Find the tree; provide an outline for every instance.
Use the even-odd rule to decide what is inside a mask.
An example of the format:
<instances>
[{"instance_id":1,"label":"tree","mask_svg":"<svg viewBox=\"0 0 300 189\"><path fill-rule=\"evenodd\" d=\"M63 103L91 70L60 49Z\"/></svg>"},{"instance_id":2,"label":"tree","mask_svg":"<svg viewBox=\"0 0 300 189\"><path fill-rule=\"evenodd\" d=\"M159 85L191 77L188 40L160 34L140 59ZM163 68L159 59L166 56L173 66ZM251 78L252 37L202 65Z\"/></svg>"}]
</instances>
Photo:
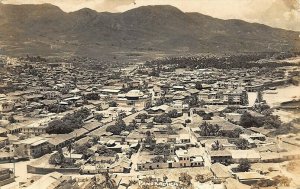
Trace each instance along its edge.
<instances>
[{"instance_id":1,"label":"tree","mask_svg":"<svg viewBox=\"0 0 300 189\"><path fill-rule=\"evenodd\" d=\"M154 126L153 122L150 122L146 125L147 129L150 129L154 127Z\"/></svg>"},{"instance_id":2,"label":"tree","mask_svg":"<svg viewBox=\"0 0 300 189\"><path fill-rule=\"evenodd\" d=\"M100 114L96 114L94 117L97 121L101 121L103 119L104 115L102 113Z\"/></svg>"},{"instance_id":3,"label":"tree","mask_svg":"<svg viewBox=\"0 0 300 189\"><path fill-rule=\"evenodd\" d=\"M200 130L200 135L205 136L219 136L219 132L220 128L219 125L216 124L212 125L214 124L210 124L206 122L203 123L199 126Z\"/></svg>"},{"instance_id":4,"label":"tree","mask_svg":"<svg viewBox=\"0 0 300 189\"><path fill-rule=\"evenodd\" d=\"M205 175L199 174L198 173L195 177L195 179L197 182L204 183L210 180L210 178Z\"/></svg>"},{"instance_id":5,"label":"tree","mask_svg":"<svg viewBox=\"0 0 300 189\"><path fill-rule=\"evenodd\" d=\"M111 177L111 175L110 177L108 172L104 172L106 173L102 173L102 174L104 177L105 178L103 182L103 179L96 175L96 176L92 178L92 182L93 184L91 188L94 189L116 189L117 187L116 181Z\"/></svg>"},{"instance_id":6,"label":"tree","mask_svg":"<svg viewBox=\"0 0 300 189\"><path fill-rule=\"evenodd\" d=\"M204 100L202 98L199 103L200 108L201 107L204 107L205 103L206 104Z\"/></svg>"},{"instance_id":7,"label":"tree","mask_svg":"<svg viewBox=\"0 0 300 189\"><path fill-rule=\"evenodd\" d=\"M148 114L146 113L140 113L134 118L139 119L144 119L144 120L149 118Z\"/></svg>"},{"instance_id":8,"label":"tree","mask_svg":"<svg viewBox=\"0 0 300 189\"><path fill-rule=\"evenodd\" d=\"M89 93L85 96L86 100L99 100L100 98L98 94L96 93Z\"/></svg>"},{"instance_id":9,"label":"tree","mask_svg":"<svg viewBox=\"0 0 300 189\"><path fill-rule=\"evenodd\" d=\"M107 148L106 146L98 146L97 151L96 151L99 155L99 156L114 157L116 154L116 152Z\"/></svg>"},{"instance_id":10,"label":"tree","mask_svg":"<svg viewBox=\"0 0 300 189\"><path fill-rule=\"evenodd\" d=\"M46 128L46 132L49 134L64 134L72 132L74 129L68 126L61 120L54 120L48 123L48 127Z\"/></svg>"},{"instance_id":11,"label":"tree","mask_svg":"<svg viewBox=\"0 0 300 189\"><path fill-rule=\"evenodd\" d=\"M163 144L159 143L161 144L157 144L154 149L153 152L155 155L161 155L168 156L170 153L170 146L171 148L170 144L167 143Z\"/></svg>"},{"instance_id":12,"label":"tree","mask_svg":"<svg viewBox=\"0 0 300 189\"><path fill-rule=\"evenodd\" d=\"M93 143L91 144L95 144L93 145L98 144L98 142L100 139L100 137L99 136L92 136L92 137L89 141Z\"/></svg>"},{"instance_id":13,"label":"tree","mask_svg":"<svg viewBox=\"0 0 300 189\"><path fill-rule=\"evenodd\" d=\"M266 117L265 115L264 123L264 127L269 129L273 128L277 128L276 129L280 127L282 123L278 115L267 115Z\"/></svg>"},{"instance_id":14,"label":"tree","mask_svg":"<svg viewBox=\"0 0 300 189\"><path fill-rule=\"evenodd\" d=\"M250 113L246 112L244 113L243 113L240 119L240 125L244 127L244 128L255 127L260 127L263 125L263 121L262 118L257 118L252 116Z\"/></svg>"},{"instance_id":15,"label":"tree","mask_svg":"<svg viewBox=\"0 0 300 189\"><path fill-rule=\"evenodd\" d=\"M191 176L187 173L180 173L179 180L179 181L183 183L184 185L189 186L191 185L192 176Z\"/></svg>"},{"instance_id":16,"label":"tree","mask_svg":"<svg viewBox=\"0 0 300 189\"><path fill-rule=\"evenodd\" d=\"M240 138L235 142L235 146L236 145L238 149L243 150L245 150L249 148L249 142L245 139L240 139Z\"/></svg>"},{"instance_id":17,"label":"tree","mask_svg":"<svg viewBox=\"0 0 300 189\"><path fill-rule=\"evenodd\" d=\"M255 101L255 103L259 103L263 102L263 96L261 91L259 90L257 93L257 97Z\"/></svg>"},{"instance_id":18,"label":"tree","mask_svg":"<svg viewBox=\"0 0 300 189\"><path fill-rule=\"evenodd\" d=\"M290 186L291 181L292 180L287 177L282 175L278 175L272 178L274 182L275 182L277 186Z\"/></svg>"},{"instance_id":19,"label":"tree","mask_svg":"<svg viewBox=\"0 0 300 189\"><path fill-rule=\"evenodd\" d=\"M148 145L148 148L153 149L155 145L155 137L150 133L152 132L148 131L146 133L146 137L144 142L147 147Z\"/></svg>"},{"instance_id":20,"label":"tree","mask_svg":"<svg viewBox=\"0 0 300 189\"><path fill-rule=\"evenodd\" d=\"M120 135L122 131L124 131L126 127L126 126L125 122L121 119L118 119L114 125L111 125L106 128L106 131L109 132L113 133L115 135Z\"/></svg>"},{"instance_id":21,"label":"tree","mask_svg":"<svg viewBox=\"0 0 300 189\"><path fill-rule=\"evenodd\" d=\"M153 120L157 123L171 123L172 121L170 117L169 118L168 114L161 114L163 115L159 115L155 116Z\"/></svg>"},{"instance_id":22,"label":"tree","mask_svg":"<svg viewBox=\"0 0 300 189\"><path fill-rule=\"evenodd\" d=\"M202 116L203 120L212 120L212 115L210 114L205 114Z\"/></svg>"},{"instance_id":23,"label":"tree","mask_svg":"<svg viewBox=\"0 0 300 189\"><path fill-rule=\"evenodd\" d=\"M241 104L244 105L248 105L249 104L248 97L248 93L245 91L243 91L241 97Z\"/></svg>"},{"instance_id":24,"label":"tree","mask_svg":"<svg viewBox=\"0 0 300 189\"><path fill-rule=\"evenodd\" d=\"M180 116L180 115L176 109L174 109L172 110L167 113L168 117L172 118L176 118Z\"/></svg>"},{"instance_id":25,"label":"tree","mask_svg":"<svg viewBox=\"0 0 300 189\"><path fill-rule=\"evenodd\" d=\"M65 158L61 149L57 150L59 151L53 153L50 157L49 160L49 164L56 165L61 165L65 162Z\"/></svg>"},{"instance_id":26,"label":"tree","mask_svg":"<svg viewBox=\"0 0 300 189\"><path fill-rule=\"evenodd\" d=\"M14 117L13 115L10 115L8 118L9 123L16 123L17 121Z\"/></svg>"},{"instance_id":27,"label":"tree","mask_svg":"<svg viewBox=\"0 0 300 189\"><path fill-rule=\"evenodd\" d=\"M156 156L151 159L153 163L166 162L166 159L162 156Z\"/></svg>"},{"instance_id":28,"label":"tree","mask_svg":"<svg viewBox=\"0 0 300 189\"><path fill-rule=\"evenodd\" d=\"M46 132L49 134L64 134L72 132L75 129L81 128L83 124L83 122L90 114L90 110L87 109L87 108L83 108L70 114L65 115L61 120L57 120L51 121L46 129Z\"/></svg>"},{"instance_id":29,"label":"tree","mask_svg":"<svg viewBox=\"0 0 300 189\"><path fill-rule=\"evenodd\" d=\"M117 102L113 101L110 101L109 103L109 107L117 107L118 106Z\"/></svg>"},{"instance_id":30,"label":"tree","mask_svg":"<svg viewBox=\"0 0 300 189\"><path fill-rule=\"evenodd\" d=\"M214 140L214 143L212 145L212 150L222 150L223 148L223 147L217 139L215 142Z\"/></svg>"},{"instance_id":31,"label":"tree","mask_svg":"<svg viewBox=\"0 0 300 189\"><path fill-rule=\"evenodd\" d=\"M74 153L81 154L83 154L83 158L86 159L87 159L93 155L94 155L93 151L89 149L91 146L91 144L87 142L88 143L80 144L75 144L74 147Z\"/></svg>"},{"instance_id":32,"label":"tree","mask_svg":"<svg viewBox=\"0 0 300 189\"><path fill-rule=\"evenodd\" d=\"M238 166L237 168L239 172L248 172L250 170L251 166L250 162L247 160L242 160Z\"/></svg>"},{"instance_id":33,"label":"tree","mask_svg":"<svg viewBox=\"0 0 300 189\"><path fill-rule=\"evenodd\" d=\"M189 98L188 102L189 106L194 107L198 105L199 101L199 100L198 96L194 95L193 95Z\"/></svg>"},{"instance_id":34,"label":"tree","mask_svg":"<svg viewBox=\"0 0 300 189\"><path fill-rule=\"evenodd\" d=\"M234 130L227 133L224 135L230 138L239 138L240 134L244 133L243 132L243 130L239 128L238 128L234 129Z\"/></svg>"},{"instance_id":35,"label":"tree","mask_svg":"<svg viewBox=\"0 0 300 189\"><path fill-rule=\"evenodd\" d=\"M168 136L169 135L172 135L177 134L177 133L171 125L168 125L166 129L167 131Z\"/></svg>"},{"instance_id":36,"label":"tree","mask_svg":"<svg viewBox=\"0 0 300 189\"><path fill-rule=\"evenodd\" d=\"M202 90L203 88L202 83L199 81L198 80L195 84L195 88L198 90Z\"/></svg>"}]
</instances>

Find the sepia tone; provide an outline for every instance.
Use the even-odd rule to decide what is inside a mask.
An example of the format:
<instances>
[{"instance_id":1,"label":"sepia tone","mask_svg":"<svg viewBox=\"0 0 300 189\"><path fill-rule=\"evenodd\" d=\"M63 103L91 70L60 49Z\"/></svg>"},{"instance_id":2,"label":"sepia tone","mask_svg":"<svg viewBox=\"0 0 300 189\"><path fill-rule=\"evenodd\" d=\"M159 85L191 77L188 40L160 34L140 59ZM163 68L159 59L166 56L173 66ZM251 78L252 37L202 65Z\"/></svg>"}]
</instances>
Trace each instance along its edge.
<instances>
[{"instance_id":1,"label":"sepia tone","mask_svg":"<svg viewBox=\"0 0 300 189\"><path fill-rule=\"evenodd\" d=\"M156 189L160 188L213 189L287 189L300 188L300 1L296 0L0 0L0 189Z\"/></svg>"}]
</instances>

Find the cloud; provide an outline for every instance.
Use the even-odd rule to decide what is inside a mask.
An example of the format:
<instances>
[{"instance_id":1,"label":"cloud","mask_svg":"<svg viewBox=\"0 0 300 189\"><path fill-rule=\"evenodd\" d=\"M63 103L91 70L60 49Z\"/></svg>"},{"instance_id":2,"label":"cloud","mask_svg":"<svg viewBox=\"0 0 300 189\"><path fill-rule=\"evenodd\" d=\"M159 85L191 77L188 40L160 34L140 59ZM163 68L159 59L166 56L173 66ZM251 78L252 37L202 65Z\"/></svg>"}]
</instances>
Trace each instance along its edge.
<instances>
[{"instance_id":1,"label":"cloud","mask_svg":"<svg viewBox=\"0 0 300 189\"><path fill-rule=\"evenodd\" d=\"M3 3L20 4L33 4L50 3L60 7L63 10L67 12L75 11L82 8L90 8L102 12L106 11L111 12L122 12L139 6L150 5L166 5L166 4L174 6L185 12L197 12L218 18L225 19L241 19L250 22L256 22L266 24L275 27L300 31L300 0L3 0Z\"/></svg>"}]
</instances>

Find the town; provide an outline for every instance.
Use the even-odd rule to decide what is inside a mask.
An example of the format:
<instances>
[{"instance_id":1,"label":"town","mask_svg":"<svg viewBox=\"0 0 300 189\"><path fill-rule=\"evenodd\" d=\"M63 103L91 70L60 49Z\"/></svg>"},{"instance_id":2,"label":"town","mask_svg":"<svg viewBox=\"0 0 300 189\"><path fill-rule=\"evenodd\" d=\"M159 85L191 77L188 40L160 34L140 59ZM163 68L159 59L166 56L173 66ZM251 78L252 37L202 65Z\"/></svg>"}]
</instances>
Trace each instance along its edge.
<instances>
[{"instance_id":1,"label":"town","mask_svg":"<svg viewBox=\"0 0 300 189\"><path fill-rule=\"evenodd\" d=\"M0 62L1 69L0 82L0 143L1 147L0 158L0 188L46 188L50 189L73 188L151 188L169 187L174 188L259 188L263 187L274 188L295 188L299 185L300 146L299 123L299 93L293 92L289 100L276 102L281 88L294 88L298 90L300 67L295 64L276 63L277 67L270 69L267 63L256 62L251 68L223 68L215 67L197 68L183 67L178 64L169 64L162 61L134 63L126 66L109 65L100 70L79 66L71 61L60 61L50 62L40 57L15 58L2 56ZM282 118L291 112L297 116L287 120Z\"/></svg>"}]
</instances>

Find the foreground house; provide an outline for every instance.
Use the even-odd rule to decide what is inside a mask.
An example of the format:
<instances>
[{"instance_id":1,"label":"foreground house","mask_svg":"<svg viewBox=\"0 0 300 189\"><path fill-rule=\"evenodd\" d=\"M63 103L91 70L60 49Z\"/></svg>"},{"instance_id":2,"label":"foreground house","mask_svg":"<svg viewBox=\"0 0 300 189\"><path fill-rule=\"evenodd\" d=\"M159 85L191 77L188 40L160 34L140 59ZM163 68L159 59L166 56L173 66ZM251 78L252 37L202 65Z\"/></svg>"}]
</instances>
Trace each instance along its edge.
<instances>
[{"instance_id":1,"label":"foreground house","mask_svg":"<svg viewBox=\"0 0 300 189\"><path fill-rule=\"evenodd\" d=\"M49 144L47 139L40 137L32 137L34 138L30 138L13 143L14 152L16 156L27 157L34 158L39 157L45 154L49 151Z\"/></svg>"},{"instance_id":2,"label":"foreground house","mask_svg":"<svg viewBox=\"0 0 300 189\"><path fill-rule=\"evenodd\" d=\"M175 155L167 160L154 161L155 156L149 156L149 155L142 158L141 157L141 162L137 164L137 168L138 170L142 170L170 168L191 167L199 167L204 166L204 161L202 155L197 148L193 148L186 150L180 149L175 151Z\"/></svg>"}]
</instances>

